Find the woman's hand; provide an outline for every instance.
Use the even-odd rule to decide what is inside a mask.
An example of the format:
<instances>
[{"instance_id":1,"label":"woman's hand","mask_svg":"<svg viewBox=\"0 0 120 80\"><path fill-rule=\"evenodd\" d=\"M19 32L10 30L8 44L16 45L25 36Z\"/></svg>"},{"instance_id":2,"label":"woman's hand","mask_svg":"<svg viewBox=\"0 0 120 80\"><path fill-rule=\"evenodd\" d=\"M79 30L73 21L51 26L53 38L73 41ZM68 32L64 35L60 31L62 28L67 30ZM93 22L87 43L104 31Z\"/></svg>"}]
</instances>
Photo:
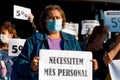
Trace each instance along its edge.
<instances>
[{"instance_id":1,"label":"woman's hand","mask_svg":"<svg viewBox=\"0 0 120 80\"><path fill-rule=\"evenodd\" d=\"M96 59L92 59L91 61L93 62L93 70L97 70L98 68L98 63Z\"/></svg>"},{"instance_id":2,"label":"woman's hand","mask_svg":"<svg viewBox=\"0 0 120 80\"><path fill-rule=\"evenodd\" d=\"M34 57L32 61L31 62L31 68L33 71L37 71L39 66L39 59L41 58L37 57Z\"/></svg>"},{"instance_id":3,"label":"woman's hand","mask_svg":"<svg viewBox=\"0 0 120 80\"><path fill-rule=\"evenodd\" d=\"M28 20L32 23L33 23L34 15L32 13L29 15L29 19Z\"/></svg>"},{"instance_id":4,"label":"woman's hand","mask_svg":"<svg viewBox=\"0 0 120 80\"><path fill-rule=\"evenodd\" d=\"M112 61L114 57L115 56L110 55L112 54L112 51L108 52L110 53L105 53L103 57L103 60L105 64L110 63L112 63Z\"/></svg>"}]
</instances>

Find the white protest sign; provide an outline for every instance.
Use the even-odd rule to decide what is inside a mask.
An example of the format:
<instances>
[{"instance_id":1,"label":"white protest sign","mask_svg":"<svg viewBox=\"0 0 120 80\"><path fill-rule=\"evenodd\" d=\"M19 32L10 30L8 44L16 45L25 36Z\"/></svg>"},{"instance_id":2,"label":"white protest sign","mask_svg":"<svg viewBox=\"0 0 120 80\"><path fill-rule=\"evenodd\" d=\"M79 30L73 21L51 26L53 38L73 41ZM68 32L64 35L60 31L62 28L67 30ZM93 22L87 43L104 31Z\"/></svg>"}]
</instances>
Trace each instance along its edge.
<instances>
[{"instance_id":1,"label":"white protest sign","mask_svg":"<svg viewBox=\"0 0 120 80\"><path fill-rule=\"evenodd\" d=\"M108 31L113 32L120 32L120 11L104 11L104 17L105 17L104 21L104 25L109 25L110 26L110 30Z\"/></svg>"},{"instance_id":2,"label":"white protest sign","mask_svg":"<svg viewBox=\"0 0 120 80\"><path fill-rule=\"evenodd\" d=\"M84 35L90 32L92 32L95 26L100 26L100 23L96 20L82 20L81 23L82 25L81 34Z\"/></svg>"},{"instance_id":3,"label":"white protest sign","mask_svg":"<svg viewBox=\"0 0 120 80\"><path fill-rule=\"evenodd\" d=\"M14 15L13 13L14 18L19 19L28 20L29 16L31 12L31 9L24 7L16 5L14 5Z\"/></svg>"},{"instance_id":4,"label":"white protest sign","mask_svg":"<svg viewBox=\"0 0 120 80\"><path fill-rule=\"evenodd\" d=\"M89 60L92 60L92 54L91 52L75 51L58 50L45 50L41 49L40 52L39 70L39 80L92 80L92 72L93 74L92 66L92 62Z\"/></svg>"},{"instance_id":5,"label":"white protest sign","mask_svg":"<svg viewBox=\"0 0 120 80\"><path fill-rule=\"evenodd\" d=\"M64 32L74 35L78 35L79 28L79 24L77 23L65 23L65 25L63 29L61 30Z\"/></svg>"},{"instance_id":6,"label":"white protest sign","mask_svg":"<svg viewBox=\"0 0 120 80\"><path fill-rule=\"evenodd\" d=\"M18 56L20 53L26 40L27 39L13 39L13 38L9 40L9 54L7 55L12 56Z\"/></svg>"},{"instance_id":7,"label":"white protest sign","mask_svg":"<svg viewBox=\"0 0 120 80\"><path fill-rule=\"evenodd\" d=\"M109 66L110 75L112 80L120 80L120 60L114 60L113 59L112 64L108 64Z\"/></svg>"}]
</instances>

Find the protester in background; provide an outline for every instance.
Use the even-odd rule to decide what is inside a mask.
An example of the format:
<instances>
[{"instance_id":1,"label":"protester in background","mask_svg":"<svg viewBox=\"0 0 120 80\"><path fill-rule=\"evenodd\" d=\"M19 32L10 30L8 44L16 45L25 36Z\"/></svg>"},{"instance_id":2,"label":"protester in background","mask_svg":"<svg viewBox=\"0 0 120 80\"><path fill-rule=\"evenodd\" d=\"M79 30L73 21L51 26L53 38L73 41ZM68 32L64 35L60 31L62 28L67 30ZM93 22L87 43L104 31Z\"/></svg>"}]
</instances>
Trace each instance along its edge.
<instances>
[{"instance_id":1,"label":"protester in background","mask_svg":"<svg viewBox=\"0 0 120 80\"><path fill-rule=\"evenodd\" d=\"M107 50L102 59L103 59L104 62L107 66L108 63L112 63L112 60L119 59L120 59L120 33L114 32L114 35L108 40L106 45L108 45L108 46L106 50ZM110 77L109 69L105 80L111 80L111 75ZM116 34L117 34L117 35L116 36Z\"/></svg>"},{"instance_id":2,"label":"protester in background","mask_svg":"<svg viewBox=\"0 0 120 80\"><path fill-rule=\"evenodd\" d=\"M99 80L104 80L107 74L108 69L107 69L106 65L103 61L102 58L104 54L106 51L104 48L104 44L103 46L105 40L107 39L108 35L109 26L103 26L105 27L100 26L96 26L93 30L93 31L89 38L88 43L86 47L87 52L88 51L91 51L93 55L93 58L97 60L98 64L98 68L95 75L94 74L95 78L97 78Z\"/></svg>"},{"instance_id":3,"label":"protester in background","mask_svg":"<svg viewBox=\"0 0 120 80\"><path fill-rule=\"evenodd\" d=\"M15 27L12 23L12 21L5 21L1 28L0 29L0 64L1 62L0 66L1 64L0 75L0 79L5 80L9 80L10 79L11 71L11 67L13 63L11 59L8 55L8 51L9 41L10 38L17 38L18 37L17 34Z\"/></svg>"},{"instance_id":4,"label":"protester in background","mask_svg":"<svg viewBox=\"0 0 120 80\"><path fill-rule=\"evenodd\" d=\"M39 29L38 27L39 32L37 32L38 33L40 33L36 36L36 31L31 37L30 37L27 39L21 52L18 58L14 64L13 68L16 69L13 73L17 73L18 74L20 78L24 78L21 80L38 80L38 68L39 58L39 49L43 49L58 50L71 50L80 51L81 49L78 42L73 35L62 32L61 31L63 27L66 20L64 12L59 5L50 5L46 6L41 14L39 23L40 25ZM94 67L95 71L96 70L98 66L96 65ZM97 64L95 60L92 60L95 64ZM13 76L14 79L11 80L16 80Z\"/></svg>"},{"instance_id":5,"label":"protester in background","mask_svg":"<svg viewBox=\"0 0 120 80\"><path fill-rule=\"evenodd\" d=\"M0 48L5 51L8 51L8 47L9 39L12 38L18 38L16 30L14 26L11 22L12 21L5 21L4 24L0 29L0 39L1 43Z\"/></svg>"}]
</instances>

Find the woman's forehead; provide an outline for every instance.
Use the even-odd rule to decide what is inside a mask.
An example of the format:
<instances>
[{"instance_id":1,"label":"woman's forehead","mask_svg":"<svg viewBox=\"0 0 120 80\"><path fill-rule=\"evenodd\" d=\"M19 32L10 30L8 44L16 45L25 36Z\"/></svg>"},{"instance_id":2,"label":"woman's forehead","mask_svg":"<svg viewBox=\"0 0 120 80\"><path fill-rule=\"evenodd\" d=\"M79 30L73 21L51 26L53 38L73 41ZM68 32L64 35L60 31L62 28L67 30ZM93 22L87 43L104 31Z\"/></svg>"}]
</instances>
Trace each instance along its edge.
<instances>
[{"instance_id":1,"label":"woman's forehead","mask_svg":"<svg viewBox=\"0 0 120 80\"><path fill-rule=\"evenodd\" d=\"M60 15L60 11L59 11L56 9L52 10L49 12L49 15Z\"/></svg>"}]
</instances>

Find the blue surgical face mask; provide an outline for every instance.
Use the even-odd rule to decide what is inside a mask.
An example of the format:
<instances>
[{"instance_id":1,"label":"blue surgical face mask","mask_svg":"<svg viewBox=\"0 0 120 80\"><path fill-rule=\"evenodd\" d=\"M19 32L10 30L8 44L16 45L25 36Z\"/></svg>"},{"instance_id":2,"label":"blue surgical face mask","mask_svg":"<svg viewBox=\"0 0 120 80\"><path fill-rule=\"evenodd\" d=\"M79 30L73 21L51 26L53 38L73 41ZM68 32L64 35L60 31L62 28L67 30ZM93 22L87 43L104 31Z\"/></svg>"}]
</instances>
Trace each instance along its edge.
<instances>
[{"instance_id":1,"label":"blue surgical face mask","mask_svg":"<svg viewBox=\"0 0 120 80\"><path fill-rule=\"evenodd\" d=\"M53 32L60 32L58 31L62 30L62 19L58 19L60 20L47 20L47 27L48 31Z\"/></svg>"}]
</instances>

